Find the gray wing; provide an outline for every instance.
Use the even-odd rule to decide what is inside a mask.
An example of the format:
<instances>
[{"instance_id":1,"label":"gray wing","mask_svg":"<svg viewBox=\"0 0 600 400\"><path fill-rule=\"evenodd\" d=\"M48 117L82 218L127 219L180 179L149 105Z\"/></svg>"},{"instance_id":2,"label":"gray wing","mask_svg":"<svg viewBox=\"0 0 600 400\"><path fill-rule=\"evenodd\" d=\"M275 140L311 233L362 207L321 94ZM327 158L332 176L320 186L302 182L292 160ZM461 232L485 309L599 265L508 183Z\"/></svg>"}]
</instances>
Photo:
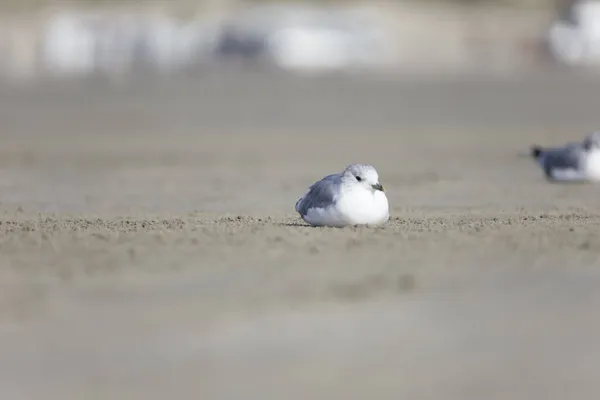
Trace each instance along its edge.
<instances>
[{"instance_id":1,"label":"gray wing","mask_svg":"<svg viewBox=\"0 0 600 400\"><path fill-rule=\"evenodd\" d=\"M310 186L308 192L296 202L296 211L302 216L306 215L309 209L314 208L323 208L333 204L336 202L338 194L338 186L340 182L340 174L333 174L327 176Z\"/></svg>"},{"instance_id":2,"label":"gray wing","mask_svg":"<svg viewBox=\"0 0 600 400\"><path fill-rule=\"evenodd\" d=\"M540 160L546 175L550 176L553 169L579 169L582 156L582 149L580 146L571 145L561 148L546 149L542 152Z\"/></svg>"}]
</instances>

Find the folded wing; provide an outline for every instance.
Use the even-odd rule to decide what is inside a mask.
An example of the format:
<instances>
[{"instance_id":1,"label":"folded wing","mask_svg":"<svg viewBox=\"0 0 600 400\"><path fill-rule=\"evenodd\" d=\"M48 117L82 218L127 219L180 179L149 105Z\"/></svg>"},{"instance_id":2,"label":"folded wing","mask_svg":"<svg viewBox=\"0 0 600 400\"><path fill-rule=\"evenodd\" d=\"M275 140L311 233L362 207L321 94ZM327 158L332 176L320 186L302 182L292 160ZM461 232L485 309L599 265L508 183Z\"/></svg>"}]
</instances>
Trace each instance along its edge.
<instances>
[{"instance_id":1,"label":"folded wing","mask_svg":"<svg viewBox=\"0 0 600 400\"><path fill-rule=\"evenodd\" d=\"M296 202L295 208L298 213L303 216L307 214L309 209L316 208L325 208L336 203L338 195L338 186L340 182L340 174L333 174L327 176L310 186L306 194Z\"/></svg>"},{"instance_id":2,"label":"folded wing","mask_svg":"<svg viewBox=\"0 0 600 400\"><path fill-rule=\"evenodd\" d=\"M544 171L547 178L555 180L576 180L584 178L581 168L582 160L584 156L584 151L580 145L569 145L562 148L545 149L538 155L538 160Z\"/></svg>"}]
</instances>

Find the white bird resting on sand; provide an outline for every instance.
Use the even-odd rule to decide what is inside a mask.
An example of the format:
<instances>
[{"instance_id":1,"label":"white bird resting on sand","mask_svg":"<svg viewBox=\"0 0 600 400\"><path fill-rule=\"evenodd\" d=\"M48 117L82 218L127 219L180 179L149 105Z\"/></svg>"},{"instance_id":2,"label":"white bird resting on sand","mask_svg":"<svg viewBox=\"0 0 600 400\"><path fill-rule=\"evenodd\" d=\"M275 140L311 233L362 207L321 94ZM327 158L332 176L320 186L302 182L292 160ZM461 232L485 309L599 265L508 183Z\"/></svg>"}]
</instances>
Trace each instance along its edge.
<instances>
[{"instance_id":1,"label":"white bird resting on sand","mask_svg":"<svg viewBox=\"0 0 600 400\"><path fill-rule=\"evenodd\" d=\"M544 148L540 146L532 146L531 151L531 155L543 170L547 179L551 181L576 182L596 182L600 181L600 131L596 131L587 136L581 143L569 143L562 147L550 148Z\"/></svg>"},{"instance_id":2,"label":"white bird resting on sand","mask_svg":"<svg viewBox=\"0 0 600 400\"><path fill-rule=\"evenodd\" d=\"M384 188L379 182L378 173L372 165L350 164L343 172L329 175L310 186L306 194L296 202L295 208L305 222L314 226L321 226L340 227L358 225L378 225L387 222L389 218L389 207Z\"/></svg>"}]
</instances>

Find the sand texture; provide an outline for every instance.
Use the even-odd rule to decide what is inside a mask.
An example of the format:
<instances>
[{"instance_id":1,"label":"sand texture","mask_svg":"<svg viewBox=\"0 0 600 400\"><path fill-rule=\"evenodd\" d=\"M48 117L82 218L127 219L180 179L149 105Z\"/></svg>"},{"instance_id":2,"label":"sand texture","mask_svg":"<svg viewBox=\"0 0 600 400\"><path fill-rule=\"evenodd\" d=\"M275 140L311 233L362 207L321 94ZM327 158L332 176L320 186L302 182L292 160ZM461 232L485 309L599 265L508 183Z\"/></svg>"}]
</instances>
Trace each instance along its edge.
<instances>
[{"instance_id":1,"label":"sand texture","mask_svg":"<svg viewBox=\"0 0 600 400\"><path fill-rule=\"evenodd\" d=\"M590 184L550 185L530 159L520 156L533 143L552 145L582 138L588 130L600 127L600 81L593 77L552 72L513 78L458 78L326 77L307 80L257 72L210 72L197 76L152 82L143 77L122 86L101 81L78 84L48 84L26 88L3 88L0 92L0 331L0 398L5 399L370 399L554 399L595 398L600 384L600 312L600 187ZM314 181L353 162L374 164L388 193L392 217L385 227L308 228L294 213L294 203Z\"/></svg>"}]
</instances>

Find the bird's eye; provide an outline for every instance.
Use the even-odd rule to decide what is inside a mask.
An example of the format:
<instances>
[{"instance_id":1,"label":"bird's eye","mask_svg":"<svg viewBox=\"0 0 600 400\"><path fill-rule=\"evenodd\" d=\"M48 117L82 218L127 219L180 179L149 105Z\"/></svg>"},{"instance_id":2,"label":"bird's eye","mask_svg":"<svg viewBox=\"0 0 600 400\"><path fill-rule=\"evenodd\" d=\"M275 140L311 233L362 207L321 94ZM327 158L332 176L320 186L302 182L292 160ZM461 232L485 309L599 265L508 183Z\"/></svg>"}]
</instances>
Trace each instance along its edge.
<instances>
[{"instance_id":1,"label":"bird's eye","mask_svg":"<svg viewBox=\"0 0 600 400\"><path fill-rule=\"evenodd\" d=\"M356 179L358 179L356 180L360 182L361 180L362 182L362 178L359 176L355 176Z\"/></svg>"}]
</instances>

